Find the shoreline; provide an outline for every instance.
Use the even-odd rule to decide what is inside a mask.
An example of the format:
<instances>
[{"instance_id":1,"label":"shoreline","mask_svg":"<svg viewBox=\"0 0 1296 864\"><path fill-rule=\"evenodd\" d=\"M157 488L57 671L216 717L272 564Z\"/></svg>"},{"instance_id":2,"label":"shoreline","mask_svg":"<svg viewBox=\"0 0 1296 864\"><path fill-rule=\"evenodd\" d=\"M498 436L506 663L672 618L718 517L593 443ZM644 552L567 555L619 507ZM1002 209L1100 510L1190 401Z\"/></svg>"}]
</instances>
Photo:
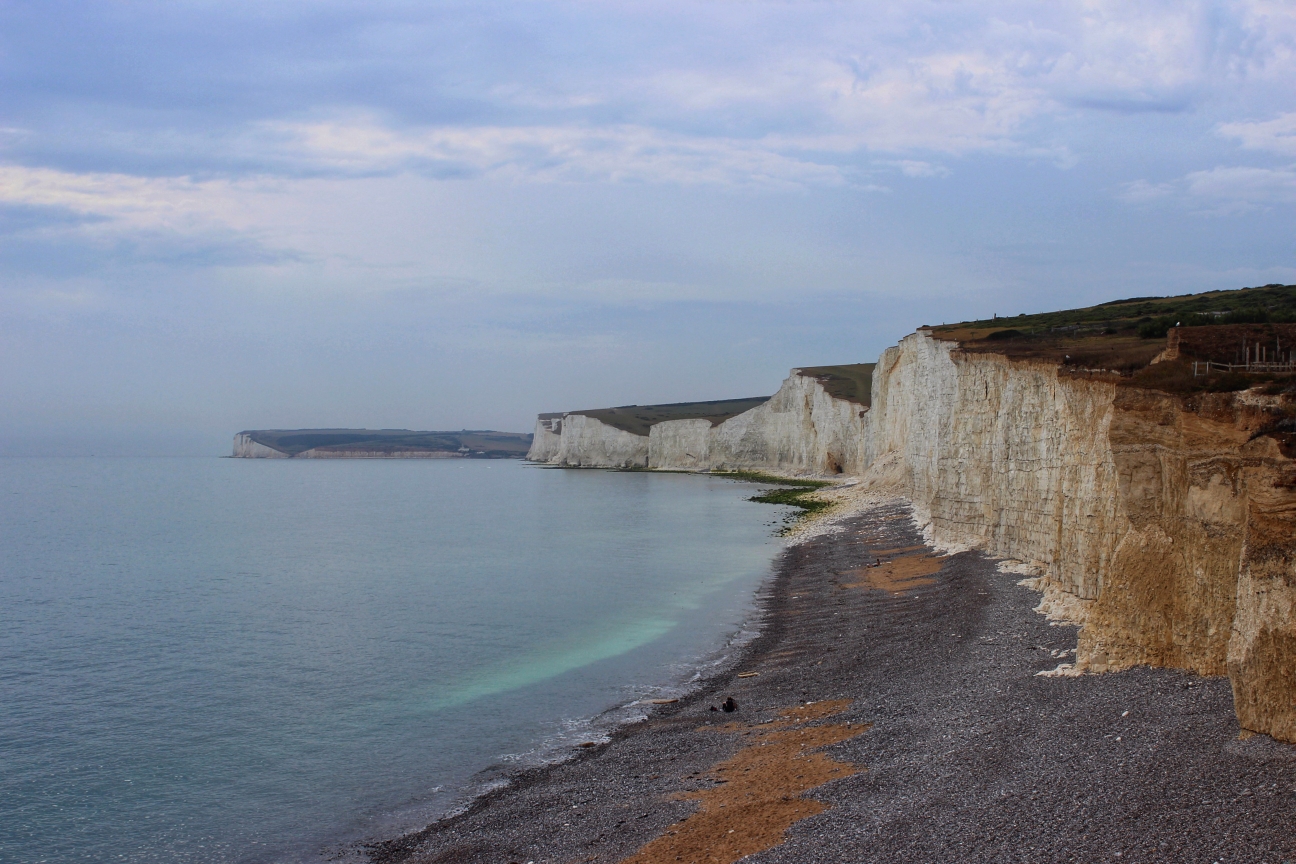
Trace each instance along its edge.
<instances>
[{"instance_id":1,"label":"shoreline","mask_svg":"<svg viewBox=\"0 0 1296 864\"><path fill-rule=\"evenodd\" d=\"M1073 657L1077 631L1034 612L1041 595L1018 585L1019 575L975 550L940 556L924 541L905 504L846 487L830 497L854 499L794 528L769 580L757 593L760 630L725 668L673 704L660 705L643 721L614 728L607 740L565 761L522 771L506 786L480 796L460 812L410 834L354 846L352 852L373 863L498 862L733 860L748 854L755 861L1105 860L1285 860L1296 856L1290 821L1296 813L1296 749L1263 736L1239 737L1227 679L1149 668L1080 677L1044 676ZM739 707L734 713L710 710L731 695Z\"/></svg>"},{"instance_id":2,"label":"shoreline","mask_svg":"<svg viewBox=\"0 0 1296 864\"><path fill-rule=\"evenodd\" d=\"M663 704L679 702L741 662L752 641L759 637L767 618L767 601L777 573L776 561L787 547L787 521L809 522L792 506L783 506L784 518L780 521L780 511L766 511L758 521L767 528L764 541L775 548L760 575L737 591L742 602L733 604L739 614L711 645L696 653L682 656L663 670L663 676L635 688L621 700L571 718L531 741L528 747L498 756L472 775L435 791L451 793L432 808L422 803L382 812L377 818L389 822L385 828L347 829L300 843L293 859L305 862L363 862L371 860L364 849L422 832L428 824L437 825L461 816L526 779L587 754L590 748L607 744L615 734L643 723ZM742 486L746 494L755 494L762 484L748 477L734 477L694 471L650 471L643 469L563 468L525 460L525 466L544 470L666 474L729 480ZM416 821L406 817L413 812L421 812ZM725 586L718 591L732 591L734 586Z\"/></svg>"}]
</instances>

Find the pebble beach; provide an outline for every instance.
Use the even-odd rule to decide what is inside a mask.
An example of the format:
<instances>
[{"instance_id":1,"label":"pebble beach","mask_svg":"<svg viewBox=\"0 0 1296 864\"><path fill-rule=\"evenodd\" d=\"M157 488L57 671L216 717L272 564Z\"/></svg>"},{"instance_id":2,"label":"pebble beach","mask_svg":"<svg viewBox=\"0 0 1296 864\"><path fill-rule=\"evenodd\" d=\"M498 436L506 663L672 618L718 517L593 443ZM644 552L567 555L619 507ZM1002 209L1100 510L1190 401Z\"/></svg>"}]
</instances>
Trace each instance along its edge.
<instances>
[{"instance_id":1,"label":"pebble beach","mask_svg":"<svg viewBox=\"0 0 1296 864\"><path fill-rule=\"evenodd\" d=\"M1040 597L994 559L972 550L943 555L927 545L904 502L892 499L805 530L781 555L764 600L762 631L733 665L681 700L654 706L650 717L584 749L567 762L528 771L458 814L413 833L353 849L375 864L609 862L787 862L1289 862L1296 857L1296 748L1238 729L1228 680L1148 667L1100 675L1048 675L1074 655L1077 630L1037 613Z\"/></svg>"}]
</instances>

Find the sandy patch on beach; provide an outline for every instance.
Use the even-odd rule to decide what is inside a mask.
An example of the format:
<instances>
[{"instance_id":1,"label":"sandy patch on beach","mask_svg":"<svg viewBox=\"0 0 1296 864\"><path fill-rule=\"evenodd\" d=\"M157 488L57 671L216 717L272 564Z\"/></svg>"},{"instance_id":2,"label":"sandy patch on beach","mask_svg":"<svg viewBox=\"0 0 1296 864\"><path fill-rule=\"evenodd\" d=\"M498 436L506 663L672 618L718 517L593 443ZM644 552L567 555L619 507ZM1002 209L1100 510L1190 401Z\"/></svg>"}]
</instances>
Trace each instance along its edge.
<instances>
[{"instance_id":1,"label":"sandy patch on beach","mask_svg":"<svg viewBox=\"0 0 1296 864\"><path fill-rule=\"evenodd\" d=\"M931 554L926 546L910 546L892 549L880 550L876 553L877 563L846 571L842 575L854 579L842 585L848 588L862 588L899 593L916 588L930 586L936 581L930 577L941 569L947 558L937 554ZM912 554L920 551L928 554Z\"/></svg>"},{"instance_id":2,"label":"sandy patch on beach","mask_svg":"<svg viewBox=\"0 0 1296 864\"><path fill-rule=\"evenodd\" d=\"M761 724L727 724L698 731L743 735L750 742L734 756L715 765L701 780L717 783L714 787L676 794L676 799L700 801L699 812L673 824L629 859L624 864L671 864L682 861L727 864L782 843L788 828L799 821L829 809L829 805L800 796L832 780L856 774L859 769L849 763L836 761L818 751L823 747L850 739L867 731L869 725L847 724L807 725L847 710L852 700L843 699L813 703L784 710L776 720Z\"/></svg>"}]
</instances>

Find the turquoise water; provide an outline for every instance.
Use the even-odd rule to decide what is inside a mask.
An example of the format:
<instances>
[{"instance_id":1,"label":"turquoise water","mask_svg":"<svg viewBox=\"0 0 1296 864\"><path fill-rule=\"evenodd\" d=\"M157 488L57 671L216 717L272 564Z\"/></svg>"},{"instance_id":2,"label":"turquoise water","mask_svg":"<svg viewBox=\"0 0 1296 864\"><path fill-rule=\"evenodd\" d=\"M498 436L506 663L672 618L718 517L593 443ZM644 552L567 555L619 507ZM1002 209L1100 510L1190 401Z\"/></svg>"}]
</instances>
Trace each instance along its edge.
<instances>
[{"instance_id":1,"label":"turquoise water","mask_svg":"<svg viewBox=\"0 0 1296 864\"><path fill-rule=\"evenodd\" d=\"M0 861L121 861L242 862L309 860L345 841L419 825L516 767L543 761L643 709L616 707L678 688L737 631L778 547L770 532L779 510L745 501L752 487L702 476L552 470L506 461L402 460L0 459Z\"/></svg>"}]
</instances>

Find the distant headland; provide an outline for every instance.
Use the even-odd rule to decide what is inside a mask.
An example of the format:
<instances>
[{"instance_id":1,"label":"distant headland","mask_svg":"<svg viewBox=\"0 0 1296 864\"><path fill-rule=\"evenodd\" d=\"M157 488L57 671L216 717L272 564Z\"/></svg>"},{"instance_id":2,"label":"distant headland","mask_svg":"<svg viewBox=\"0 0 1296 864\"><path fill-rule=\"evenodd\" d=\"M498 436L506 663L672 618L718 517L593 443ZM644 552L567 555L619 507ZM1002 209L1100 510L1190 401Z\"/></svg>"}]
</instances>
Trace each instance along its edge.
<instances>
[{"instance_id":1,"label":"distant headland","mask_svg":"<svg viewBox=\"0 0 1296 864\"><path fill-rule=\"evenodd\" d=\"M298 429L294 430L246 430L234 436L232 456L236 458L466 458L487 459L524 458L531 445L533 436L527 433L513 433L488 430L435 431L344 429Z\"/></svg>"}]
</instances>

